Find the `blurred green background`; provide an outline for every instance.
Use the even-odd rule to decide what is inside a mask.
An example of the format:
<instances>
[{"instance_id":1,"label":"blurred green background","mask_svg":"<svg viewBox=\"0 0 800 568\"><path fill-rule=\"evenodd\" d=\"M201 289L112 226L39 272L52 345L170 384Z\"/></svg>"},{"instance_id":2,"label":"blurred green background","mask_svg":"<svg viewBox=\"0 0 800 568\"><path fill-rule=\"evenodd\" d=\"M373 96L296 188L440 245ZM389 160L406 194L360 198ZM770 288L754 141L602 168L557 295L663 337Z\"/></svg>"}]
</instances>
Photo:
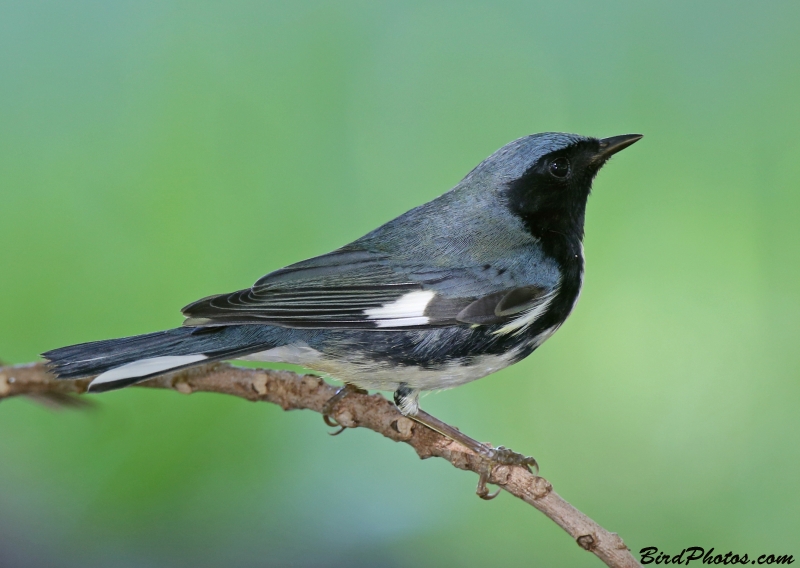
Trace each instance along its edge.
<instances>
[{"instance_id":1,"label":"blurred green background","mask_svg":"<svg viewBox=\"0 0 800 568\"><path fill-rule=\"evenodd\" d=\"M620 533L634 552L650 545L674 554L691 545L749 554L790 553L799 558L800 364L800 159L800 5L796 2L504 2L5 2L0 3L0 359L22 364L57 346L173 327L181 323L179 308L201 296L243 288L271 269L336 248L406 210L446 191L482 159L513 138L550 129L600 136L642 132L645 140L621 154L599 174L589 205L586 236L587 271L582 301L564 328L529 359L484 380L423 399L425 409L477 437L535 455L557 491L604 526ZM0 567L413 566L426 565L599 566L547 518L507 495L487 504L472 495L477 478L439 460L419 461L410 448L357 429L331 439L319 416L231 398L130 390L94 397L95 410L54 412L24 398L0 403Z\"/></svg>"}]
</instances>

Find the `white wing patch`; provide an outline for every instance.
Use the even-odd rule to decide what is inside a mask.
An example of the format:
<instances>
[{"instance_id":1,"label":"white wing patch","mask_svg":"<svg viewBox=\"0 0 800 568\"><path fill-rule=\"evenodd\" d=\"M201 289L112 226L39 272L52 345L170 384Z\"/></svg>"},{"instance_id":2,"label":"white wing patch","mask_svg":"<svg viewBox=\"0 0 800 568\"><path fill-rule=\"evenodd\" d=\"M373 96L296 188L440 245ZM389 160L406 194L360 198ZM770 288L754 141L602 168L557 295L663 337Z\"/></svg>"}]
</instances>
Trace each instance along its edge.
<instances>
[{"instance_id":1,"label":"white wing patch","mask_svg":"<svg viewBox=\"0 0 800 568\"><path fill-rule=\"evenodd\" d=\"M494 335L518 334L523 331L545 313L553 299L554 299L559 290L558 286L549 293L542 297L542 301L531 308L525 311L518 317L514 319L506 325L494 332Z\"/></svg>"},{"instance_id":2,"label":"white wing patch","mask_svg":"<svg viewBox=\"0 0 800 568\"><path fill-rule=\"evenodd\" d=\"M377 320L378 327L396 327L422 325L429 323L429 318L424 315L425 309L436 294L432 291L414 291L403 295L395 301L377 308L368 309L363 312L370 320Z\"/></svg>"},{"instance_id":3,"label":"white wing patch","mask_svg":"<svg viewBox=\"0 0 800 568\"><path fill-rule=\"evenodd\" d=\"M97 376L90 384L89 388L96 385L131 378L141 377L156 373L166 371L172 368L179 367L204 360L208 358L205 354L195 354L194 355L178 356L165 356L143 359L120 366L105 372Z\"/></svg>"}]
</instances>

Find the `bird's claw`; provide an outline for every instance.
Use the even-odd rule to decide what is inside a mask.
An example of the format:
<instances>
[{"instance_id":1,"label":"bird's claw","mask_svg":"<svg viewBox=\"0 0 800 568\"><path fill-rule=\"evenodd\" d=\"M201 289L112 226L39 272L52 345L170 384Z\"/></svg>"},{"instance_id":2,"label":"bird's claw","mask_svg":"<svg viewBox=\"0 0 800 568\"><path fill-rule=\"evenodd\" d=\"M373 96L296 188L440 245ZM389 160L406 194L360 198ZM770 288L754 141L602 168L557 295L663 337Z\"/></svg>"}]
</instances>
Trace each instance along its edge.
<instances>
[{"instance_id":1,"label":"bird's claw","mask_svg":"<svg viewBox=\"0 0 800 568\"><path fill-rule=\"evenodd\" d=\"M367 394L366 391L348 383L338 389L339 390L323 405L322 413L325 424L331 427L338 427L338 430L328 433L332 436L336 436L342 433L347 427L341 424L333 417L333 413L337 404L343 400L346 396L352 393Z\"/></svg>"},{"instance_id":2,"label":"bird's claw","mask_svg":"<svg viewBox=\"0 0 800 568\"><path fill-rule=\"evenodd\" d=\"M331 436L337 436L347 429L347 427L342 425L339 425L338 429L335 431L326 432Z\"/></svg>"},{"instance_id":3,"label":"bird's claw","mask_svg":"<svg viewBox=\"0 0 800 568\"><path fill-rule=\"evenodd\" d=\"M338 423L333 417L328 414L323 414L323 419L326 425L333 428L339 428L335 431L328 432L328 434L332 436L336 436L342 433L346 428L346 427Z\"/></svg>"},{"instance_id":4,"label":"bird's claw","mask_svg":"<svg viewBox=\"0 0 800 568\"><path fill-rule=\"evenodd\" d=\"M517 466L525 468L534 475L538 475L539 469L537 461L533 457L525 456L502 446L491 449L492 455L489 459L493 462L488 471L481 472L476 490L476 494L483 500L491 500L498 496L501 490L500 488L491 494L486 486L489 482L491 469L496 465Z\"/></svg>"},{"instance_id":5,"label":"bird's claw","mask_svg":"<svg viewBox=\"0 0 800 568\"><path fill-rule=\"evenodd\" d=\"M491 500L498 496L501 490L498 488L494 493L490 493L487 487L487 484L489 479L489 475L486 471L480 474L478 485L477 484L476 493L478 497L484 500Z\"/></svg>"},{"instance_id":6,"label":"bird's claw","mask_svg":"<svg viewBox=\"0 0 800 568\"><path fill-rule=\"evenodd\" d=\"M493 455L490 459L498 465L519 466L524 467L534 475L538 475L539 467L535 458L523 455L503 446L499 446L492 450Z\"/></svg>"}]
</instances>

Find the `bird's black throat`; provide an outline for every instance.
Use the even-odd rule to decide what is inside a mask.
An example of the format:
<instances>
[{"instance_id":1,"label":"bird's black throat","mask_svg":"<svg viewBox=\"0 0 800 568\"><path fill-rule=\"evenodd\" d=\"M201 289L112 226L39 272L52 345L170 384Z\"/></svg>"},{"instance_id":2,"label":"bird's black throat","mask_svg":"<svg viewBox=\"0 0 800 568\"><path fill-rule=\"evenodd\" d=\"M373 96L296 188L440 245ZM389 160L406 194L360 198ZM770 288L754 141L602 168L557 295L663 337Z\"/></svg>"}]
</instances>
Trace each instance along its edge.
<instances>
[{"instance_id":1,"label":"bird's black throat","mask_svg":"<svg viewBox=\"0 0 800 568\"><path fill-rule=\"evenodd\" d=\"M529 233L536 238L545 253L565 268L575 264L575 259L581 259L581 242L583 237L586 205L593 178L605 160L597 161L600 143L597 139L589 139L559 151L548 154L539 159L518 178L507 185L506 194L506 205L523 223ZM558 176L553 173L553 163L563 163L566 158L570 167L566 175Z\"/></svg>"},{"instance_id":2,"label":"bird's black throat","mask_svg":"<svg viewBox=\"0 0 800 568\"><path fill-rule=\"evenodd\" d=\"M566 319L579 295L582 282L583 262L582 240L584 235L585 210L593 178L605 161L597 159L600 148L600 140L590 139L541 157L517 179L509 183L506 190L507 206L522 222L546 255L557 262L562 272L560 291L545 315L537 323L535 332L553 325L560 325ZM555 175L563 173L564 158L569 162L569 169L566 175ZM562 167L554 168L554 162Z\"/></svg>"}]
</instances>

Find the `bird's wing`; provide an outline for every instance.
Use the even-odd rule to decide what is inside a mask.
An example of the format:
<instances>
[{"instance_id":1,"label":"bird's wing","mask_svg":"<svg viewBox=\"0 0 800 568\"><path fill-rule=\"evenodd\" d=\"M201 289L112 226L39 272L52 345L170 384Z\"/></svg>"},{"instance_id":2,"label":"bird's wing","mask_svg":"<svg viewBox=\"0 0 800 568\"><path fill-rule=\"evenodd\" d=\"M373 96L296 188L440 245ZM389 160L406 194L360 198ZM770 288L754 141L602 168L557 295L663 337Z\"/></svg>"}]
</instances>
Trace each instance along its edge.
<instances>
[{"instance_id":1,"label":"bird's wing","mask_svg":"<svg viewBox=\"0 0 800 568\"><path fill-rule=\"evenodd\" d=\"M202 326L241 324L269 324L292 328L397 329L440 327L447 325L484 325L506 323L549 299L554 291L534 286L499 290L488 281L477 286L483 293L476 290L475 281L479 276L466 269L426 269L422 275L412 267L399 266L383 254L364 250L340 249L329 254L298 263L264 276L251 288L232 293L208 297L186 306L182 312L187 318L183 325ZM465 287L454 284L463 279L470 279L473 289L461 296L457 291Z\"/></svg>"}]
</instances>

